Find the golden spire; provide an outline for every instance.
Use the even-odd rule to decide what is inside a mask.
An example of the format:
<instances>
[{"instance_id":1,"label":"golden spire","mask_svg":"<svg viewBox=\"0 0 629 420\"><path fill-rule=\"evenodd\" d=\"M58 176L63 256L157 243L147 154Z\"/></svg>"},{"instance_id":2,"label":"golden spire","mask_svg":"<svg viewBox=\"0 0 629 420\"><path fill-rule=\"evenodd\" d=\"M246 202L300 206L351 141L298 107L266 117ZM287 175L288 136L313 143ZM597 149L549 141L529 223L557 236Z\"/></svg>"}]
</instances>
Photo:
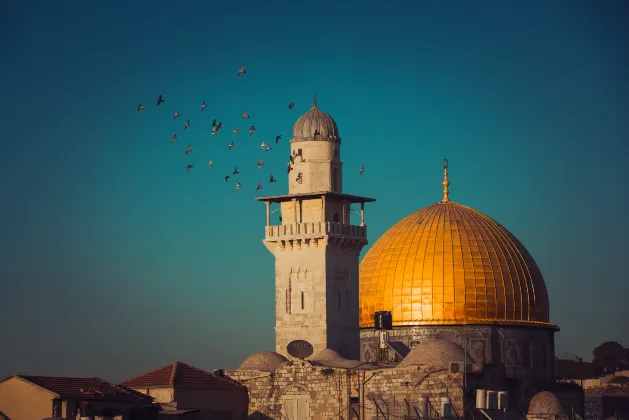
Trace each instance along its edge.
<instances>
[{"instance_id":1,"label":"golden spire","mask_svg":"<svg viewBox=\"0 0 629 420\"><path fill-rule=\"evenodd\" d=\"M317 107L317 103L316 94L314 96L313 102L313 106L316 107Z\"/></svg>"},{"instance_id":2,"label":"golden spire","mask_svg":"<svg viewBox=\"0 0 629 420\"><path fill-rule=\"evenodd\" d=\"M447 172L448 164L448 160L444 158L443 162L444 172L444 179L442 183L443 187L444 187L443 192L444 196L442 200L442 203L447 203L450 201L448 195L449 197L449 192L448 187L450 183L448 179L448 170Z\"/></svg>"}]
</instances>

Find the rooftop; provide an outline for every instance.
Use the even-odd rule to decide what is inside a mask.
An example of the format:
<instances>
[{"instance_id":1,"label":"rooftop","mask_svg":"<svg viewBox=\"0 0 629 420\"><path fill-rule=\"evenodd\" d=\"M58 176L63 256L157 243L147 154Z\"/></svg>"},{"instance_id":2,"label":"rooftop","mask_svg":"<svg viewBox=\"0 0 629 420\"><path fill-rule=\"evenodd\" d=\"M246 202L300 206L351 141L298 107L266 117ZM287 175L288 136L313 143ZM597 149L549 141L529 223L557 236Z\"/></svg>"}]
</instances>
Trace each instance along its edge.
<instances>
[{"instance_id":1,"label":"rooftop","mask_svg":"<svg viewBox=\"0 0 629 420\"><path fill-rule=\"evenodd\" d=\"M319 198L323 196L340 199L345 199L353 203L358 203L373 202L377 200L371 198L347 194L342 193L328 192L322 191L324 192L302 193L271 196L256 197L255 200L276 203L290 201L293 199L304 199Z\"/></svg>"}]
</instances>

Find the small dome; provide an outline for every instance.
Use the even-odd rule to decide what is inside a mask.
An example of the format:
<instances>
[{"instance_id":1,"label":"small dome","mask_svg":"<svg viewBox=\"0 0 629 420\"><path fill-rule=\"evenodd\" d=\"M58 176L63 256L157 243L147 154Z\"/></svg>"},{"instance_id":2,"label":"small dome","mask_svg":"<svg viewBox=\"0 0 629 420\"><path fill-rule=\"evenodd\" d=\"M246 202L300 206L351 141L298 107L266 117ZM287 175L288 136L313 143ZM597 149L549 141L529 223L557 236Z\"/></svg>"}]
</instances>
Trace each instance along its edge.
<instances>
[{"instance_id":1,"label":"small dome","mask_svg":"<svg viewBox=\"0 0 629 420\"><path fill-rule=\"evenodd\" d=\"M557 397L552 392L544 391L537 394L531 399L528 412L529 415L543 415L550 416L567 417Z\"/></svg>"},{"instance_id":2,"label":"small dome","mask_svg":"<svg viewBox=\"0 0 629 420\"><path fill-rule=\"evenodd\" d=\"M350 369L355 368L364 363L356 360L350 360L343 357L337 352L334 349L326 348L318 353L314 356L309 359L310 361L324 366L331 367L348 368Z\"/></svg>"},{"instance_id":3,"label":"small dome","mask_svg":"<svg viewBox=\"0 0 629 420\"><path fill-rule=\"evenodd\" d=\"M398 367L404 367L416 365L442 366L447 367L450 362L457 362L462 363L466 360L467 364L472 364L473 362L469 355L467 358L463 349L451 341L444 339L429 339L420 341L420 343L412 348L408 355L398 365Z\"/></svg>"},{"instance_id":4,"label":"small dome","mask_svg":"<svg viewBox=\"0 0 629 420\"><path fill-rule=\"evenodd\" d=\"M317 106L316 95L315 97L312 108L305 114L300 117L296 122L293 129L293 138L296 140L338 140L339 138L337 124L329 115L321 111ZM318 136L314 135L318 129Z\"/></svg>"},{"instance_id":5,"label":"small dome","mask_svg":"<svg viewBox=\"0 0 629 420\"><path fill-rule=\"evenodd\" d=\"M284 363L289 360L277 352L265 351L267 352L262 352L256 353L250 356L239 366L238 370L255 370L267 372L274 372Z\"/></svg>"}]
</instances>

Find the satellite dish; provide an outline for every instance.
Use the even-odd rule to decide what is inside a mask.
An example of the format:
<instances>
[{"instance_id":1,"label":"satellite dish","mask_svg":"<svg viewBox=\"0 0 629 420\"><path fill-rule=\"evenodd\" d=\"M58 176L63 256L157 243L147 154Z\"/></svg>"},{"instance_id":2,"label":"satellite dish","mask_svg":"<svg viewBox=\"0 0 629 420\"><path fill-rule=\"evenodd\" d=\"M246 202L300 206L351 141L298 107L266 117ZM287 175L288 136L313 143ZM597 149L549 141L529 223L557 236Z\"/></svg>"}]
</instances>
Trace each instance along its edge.
<instances>
[{"instance_id":1,"label":"satellite dish","mask_svg":"<svg viewBox=\"0 0 629 420\"><path fill-rule=\"evenodd\" d=\"M312 345L308 342L304 340L295 340L290 342L287 346L287 350L289 354L293 357L300 359L304 359L312 355L314 349Z\"/></svg>"}]
</instances>

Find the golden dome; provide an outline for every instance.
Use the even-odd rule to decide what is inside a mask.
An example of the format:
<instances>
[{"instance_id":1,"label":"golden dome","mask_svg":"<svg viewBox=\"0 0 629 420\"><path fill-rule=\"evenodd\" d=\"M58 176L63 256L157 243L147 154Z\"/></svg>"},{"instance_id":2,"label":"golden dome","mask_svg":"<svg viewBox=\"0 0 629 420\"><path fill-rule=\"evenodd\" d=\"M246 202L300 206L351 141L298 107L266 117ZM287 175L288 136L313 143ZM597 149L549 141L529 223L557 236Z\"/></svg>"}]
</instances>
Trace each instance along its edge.
<instances>
[{"instance_id":1,"label":"golden dome","mask_svg":"<svg viewBox=\"0 0 629 420\"><path fill-rule=\"evenodd\" d=\"M384 310L392 311L393 326L460 324L516 324L555 327L549 323L549 303L545 282L537 265L523 245L505 228L489 217L471 208L449 201L447 187L449 183L445 172L443 201L417 211L398 222L378 239L364 257L360 265L360 328L374 327L374 312Z\"/></svg>"}]
</instances>

